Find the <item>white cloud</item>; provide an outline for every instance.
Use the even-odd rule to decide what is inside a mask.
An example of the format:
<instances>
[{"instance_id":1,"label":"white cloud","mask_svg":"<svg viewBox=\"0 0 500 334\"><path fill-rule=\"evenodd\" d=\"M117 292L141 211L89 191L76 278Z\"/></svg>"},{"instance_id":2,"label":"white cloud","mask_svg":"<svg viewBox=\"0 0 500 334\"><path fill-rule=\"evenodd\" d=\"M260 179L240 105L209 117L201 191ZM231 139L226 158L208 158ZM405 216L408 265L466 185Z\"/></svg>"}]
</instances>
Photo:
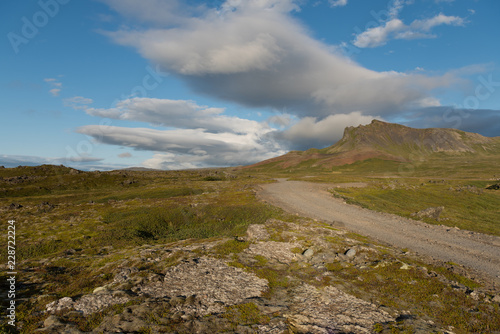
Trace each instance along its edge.
<instances>
[{"instance_id":1,"label":"white cloud","mask_svg":"<svg viewBox=\"0 0 500 334\"><path fill-rule=\"evenodd\" d=\"M332 115L322 119L307 117L299 120L290 114L275 115L264 122L226 116L223 109L200 106L192 101L145 98L135 98L119 102L114 109L96 109L90 108L85 111L94 116L158 124L162 123L164 128L160 129L89 125L78 128L77 132L91 137L101 143L140 150L156 152L153 157L142 164L146 167L160 169L180 169L209 166L229 166L250 164L286 153L290 149L307 149L313 147L322 147L331 145L341 138L344 128L349 126L369 123L374 117L362 115L360 112ZM277 125L281 130L274 128L267 124ZM130 157L127 152L119 157Z\"/></svg>"},{"instance_id":2,"label":"white cloud","mask_svg":"<svg viewBox=\"0 0 500 334\"><path fill-rule=\"evenodd\" d=\"M347 5L347 0L329 0L330 6L334 7L343 6Z\"/></svg>"},{"instance_id":3,"label":"white cloud","mask_svg":"<svg viewBox=\"0 0 500 334\"><path fill-rule=\"evenodd\" d=\"M195 156L181 155L170 153L157 153L152 158L143 162L142 165L147 168L165 170L179 170L197 168L203 162L203 158Z\"/></svg>"},{"instance_id":4,"label":"white cloud","mask_svg":"<svg viewBox=\"0 0 500 334\"><path fill-rule=\"evenodd\" d=\"M160 64L188 84L194 91L253 107L270 107L279 110L286 108L290 113L301 116L325 117L333 113L347 113L358 111L368 114L390 113L429 95L430 90L449 83L441 78L421 76L417 78L408 75L371 71L332 51L331 47L311 38L305 28L288 14L296 5L294 1L264 0L240 1L227 1L219 8L205 10L204 14L171 28L156 28L141 30L125 29L107 33L116 43L135 47L146 58ZM388 25L396 33L404 24L398 20ZM397 1L394 8L401 6L405 2ZM390 35L380 38L379 43L383 43Z\"/></svg>"},{"instance_id":5,"label":"white cloud","mask_svg":"<svg viewBox=\"0 0 500 334\"><path fill-rule=\"evenodd\" d=\"M286 149L271 137L271 133L276 131L265 122L261 122L224 115L224 109L201 106L192 101L148 98L134 98L118 102L115 108L106 109L84 108L88 114L95 116L130 121L150 123L162 129L140 128L128 128L124 127L91 125L78 128L76 132L93 137L96 141L107 144L147 151L157 152L153 158L145 162L145 166L152 168L170 169L247 164L255 162L285 153Z\"/></svg>"},{"instance_id":6,"label":"white cloud","mask_svg":"<svg viewBox=\"0 0 500 334\"><path fill-rule=\"evenodd\" d=\"M47 83L48 83L51 88L49 91L50 94L56 97L59 96L62 88L62 83L57 80L58 79L52 78L46 78L43 80Z\"/></svg>"},{"instance_id":7,"label":"white cloud","mask_svg":"<svg viewBox=\"0 0 500 334\"><path fill-rule=\"evenodd\" d=\"M450 71L452 73L457 76L469 75L473 75L477 74L490 72L494 70L496 66L494 63L483 63L481 64L475 64L469 65Z\"/></svg>"},{"instance_id":8,"label":"white cloud","mask_svg":"<svg viewBox=\"0 0 500 334\"><path fill-rule=\"evenodd\" d=\"M423 20L416 20L411 23L410 28L412 30L427 32L433 28L440 25L447 25L462 26L466 23L464 19L456 16L447 16L441 13L436 16Z\"/></svg>"},{"instance_id":9,"label":"white cloud","mask_svg":"<svg viewBox=\"0 0 500 334\"><path fill-rule=\"evenodd\" d=\"M294 0L228 0L223 3L221 7L223 12L231 12L236 10L243 11L252 11L271 10L281 12L301 11L297 3L301 0Z\"/></svg>"},{"instance_id":10,"label":"white cloud","mask_svg":"<svg viewBox=\"0 0 500 334\"><path fill-rule=\"evenodd\" d=\"M407 39L435 38L437 36L429 32L436 26L444 25L463 26L465 25L465 19L455 16L447 16L443 14L435 15L437 16L422 20L415 20L409 25L404 24L401 20L395 17L377 27L370 28L358 35L353 42L354 45L361 48L371 48L385 45L390 39Z\"/></svg>"},{"instance_id":11,"label":"white cloud","mask_svg":"<svg viewBox=\"0 0 500 334\"><path fill-rule=\"evenodd\" d=\"M201 129L188 129L160 130L144 128L105 127L94 125L90 125L77 128L78 133L89 135L99 142L109 144L156 152L162 157L178 157L177 162L189 160L193 167L236 165L252 163L286 153L278 145L254 134L218 133L209 133Z\"/></svg>"},{"instance_id":12,"label":"white cloud","mask_svg":"<svg viewBox=\"0 0 500 334\"><path fill-rule=\"evenodd\" d=\"M389 16L391 19L396 18L398 17L400 12L401 12L405 5L411 4L413 3L412 0L394 0L390 3L389 8Z\"/></svg>"},{"instance_id":13,"label":"white cloud","mask_svg":"<svg viewBox=\"0 0 500 334\"><path fill-rule=\"evenodd\" d=\"M52 94L52 95L57 97L58 96L59 96L61 90L62 89L54 88L48 91Z\"/></svg>"},{"instance_id":14,"label":"white cloud","mask_svg":"<svg viewBox=\"0 0 500 334\"><path fill-rule=\"evenodd\" d=\"M423 72L407 73L372 71L335 52L334 48L312 38L304 27L290 15L290 11L299 11L298 0L228 0L215 9L202 6L190 7L175 1L146 0L139 5L134 1L103 0L123 15L146 23L146 27L132 29L124 27L118 31L105 33L117 43L136 48L144 58L161 65L174 75L188 84L195 92L252 107L270 107L274 110L286 110L286 114L276 115L263 122L226 115L226 109L200 105L193 101L146 98L132 98L118 102L115 107L105 109L88 107L93 102L80 97L71 98L67 103L94 116L129 121L149 123L156 128L133 128L91 125L80 127L77 132L90 136L101 143L154 152L153 157L142 164L146 167L164 169L249 164L282 154L291 149L304 149L331 145L341 138L345 127L369 123L377 114L379 119L395 115L408 108L439 106L439 101L431 96L431 90L453 84L457 79L453 73L432 77ZM410 1L394 0L388 12L389 20L381 26L366 31L358 37L361 44L377 46L395 38L429 37L433 28L442 24L460 25L460 18L441 15L404 24L397 16ZM348 1L335 1L341 4Z\"/></svg>"},{"instance_id":15,"label":"white cloud","mask_svg":"<svg viewBox=\"0 0 500 334\"><path fill-rule=\"evenodd\" d=\"M404 30L406 26L404 24L401 20L394 18L382 25L377 27L371 28L362 33L357 36L353 43L356 46L361 48L374 47L384 45L387 41L392 33L397 32Z\"/></svg>"},{"instance_id":16,"label":"white cloud","mask_svg":"<svg viewBox=\"0 0 500 334\"><path fill-rule=\"evenodd\" d=\"M192 101L149 98L133 98L118 102L115 108L103 109L87 108L86 112L91 115L100 117L132 121L146 122L156 126L190 129L203 129L208 132L256 133L269 131L269 128L258 122L240 118L223 115L224 109L201 106Z\"/></svg>"},{"instance_id":17,"label":"white cloud","mask_svg":"<svg viewBox=\"0 0 500 334\"><path fill-rule=\"evenodd\" d=\"M67 98L63 100L64 104L64 106L73 108L79 110L77 109L83 110L88 108L88 105L93 103L93 99L87 98L80 96L75 96L71 98Z\"/></svg>"}]
</instances>

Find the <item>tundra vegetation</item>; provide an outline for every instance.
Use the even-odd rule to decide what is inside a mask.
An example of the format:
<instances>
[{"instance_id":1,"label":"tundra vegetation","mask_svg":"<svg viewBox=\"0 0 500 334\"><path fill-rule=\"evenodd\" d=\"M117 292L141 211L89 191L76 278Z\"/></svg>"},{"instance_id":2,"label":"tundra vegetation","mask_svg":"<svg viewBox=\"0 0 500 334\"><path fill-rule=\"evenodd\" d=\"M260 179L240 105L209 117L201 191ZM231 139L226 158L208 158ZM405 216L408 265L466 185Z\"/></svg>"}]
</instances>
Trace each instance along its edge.
<instances>
[{"instance_id":1,"label":"tundra vegetation","mask_svg":"<svg viewBox=\"0 0 500 334\"><path fill-rule=\"evenodd\" d=\"M463 170L445 165L451 172L440 172L432 161L414 167L412 175L398 175L402 162L372 160L327 169L303 165L293 170L266 168L242 169L215 169L184 171L133 171L83 172L60 166L21 167L0 169L0 204L3 220L16 219L18 281L17 330L3 323L2 332L32 333L37 329L57 328L63 324L84 332L103 330L106 319L139 309L146 301L146 295L133 294L156 275L165 275L167 269L193 259L208 257L224 261L231 266L268 282L261 296L223 305L218 311L204 314L175 313L180 302L174 298L151 309L141 320L141 327L135 332L190 332L187 322L206 321L205 330L232 332L244 327L251 332L270 325L292 332L308 331L295 315L284 316L285 311L277 307L271 310L263 301L280 301L286 306L287 294L293 291L295 298L300 298L299 288L305 286L319 289L334 288L386 310L392 320L373 322L370 330L383 333L450 332L459 333L500 331L499 292L479 281L455 264L430 262L416 257L409 252L380 245L366 237L337 231L326 223L293 216L257 200L255 194L260 184L271 182L277 176L316 182L365 183L366 187L335 188L334 194L358 205L407 216L429 206L445 206L439 221L423 218L432 223L448 225L479 232L500 235L500 226L497 219L500 202L500 191L485 189L498 181L493 175L495 168L481 161L469 162ZM119 289L128 293L126 302L109 305L89 314L65 311L47 312L47 305L67 297L77 300L94 292L97 287L113 286L124 266L136 269L130 275L136 278L123 282ZM259 243L245 235L249 225L265 226L266 235ZM357 257L351 258L344 254L350 249L357 249ZM1 284L6 285L6 270L2 270ZM315 256L308 258L307 249L314 250ZM1 252L2 263L6 263L6 252ZM273 254L276 243L281 250Z\"/></svg>"}]
</instances>

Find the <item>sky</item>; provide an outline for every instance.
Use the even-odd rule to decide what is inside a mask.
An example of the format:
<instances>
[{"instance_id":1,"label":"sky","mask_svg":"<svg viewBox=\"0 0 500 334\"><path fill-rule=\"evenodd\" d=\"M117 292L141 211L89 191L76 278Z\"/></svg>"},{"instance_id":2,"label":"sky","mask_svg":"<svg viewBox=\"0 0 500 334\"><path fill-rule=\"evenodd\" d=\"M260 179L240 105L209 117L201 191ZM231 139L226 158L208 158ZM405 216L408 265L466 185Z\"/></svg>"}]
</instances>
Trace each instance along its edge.
<instances>
[{"instance_id":1,"label":"sky","mask_svg":"<svg viewBox=\"0 0 500 334\"><path fill-rule=\"evenodd\" d=\"M500 0L189 0L51 0L27 1L5 0L0 2L0 103L0 166L13 167L20 165L61 164L83 170L109 170L137 166L164 170L246 165L284 154L289 151L328 147L341 139L345 127L369 123L374 119L420 128L434 127L455 128L488 136L500 136L500 20Z\"/></svg>"}]
</instances>

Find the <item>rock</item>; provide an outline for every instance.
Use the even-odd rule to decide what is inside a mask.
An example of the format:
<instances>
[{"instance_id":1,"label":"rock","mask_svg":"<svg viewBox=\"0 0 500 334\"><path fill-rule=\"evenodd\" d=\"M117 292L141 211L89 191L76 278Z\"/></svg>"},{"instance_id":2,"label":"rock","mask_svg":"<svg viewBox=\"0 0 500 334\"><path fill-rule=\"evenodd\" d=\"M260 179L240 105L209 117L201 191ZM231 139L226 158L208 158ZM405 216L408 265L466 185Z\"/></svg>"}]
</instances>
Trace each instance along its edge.
<instances>
[{"instance_id":1,"label":"rock","mask_svg":"<svg viewBox=\"0 0 500 334\"><path fill-rule=\"evenodd\" d=\"M97 288L98 292L95 294L82 296L81 298L75 301L68 297L65 297L57 301L55 301L46 305L46 310L51 313L53 313L64 310L69 309L74 309L82 312L85 316L92 313L96 312L102 309L112 305L126 303L131 298L123 296L121 297L114 296L108 291L104 292L104 290Z\"/></svg>"},{"instance_id":2,"label":"rock","mask_svg":"<svg viewBox=\"0 0 500 334\"><path fill-rule=\"evenodd\" d=\"M128 295L129 294L125 291L121 290L115 290L111 292L112 296L117 297L127 297Z\"/></svg>"},{"instance_id":3,"label":"rock","mask_svg":"<svg viewBox=\"0 0 500 334\"><path fill-rule=\"evenodd\" d=\"M52 333L63 334L84 334L80 330L76 329L73 325L64 323L59 320L59 318L53 315L51 315L43 322L44 328L38 329L34 331L37 333L47 333L54 334Z\"/></svg>"},{"instance_id":4,"label":"rock","mask_svg":"<svg viewBox=\"0 0 500 334\"><path fill-rule=\"evenodd\" d=\"M185 303L189 305L194 305L196 302L196 295L191 295L186 298Z\"/></svg>"},{"instance_id":5,"label":"rock","mask_svg":"<svg viewBox=\"0 0 500 334\"><path fill-rule=\"evenodd\" d=\"M334 287L330 286L318 289L308 284L303 284L291 292L293 295L293 302L290 311L284 315L290 324L293 332L308 333L371 333L374 323L381 322L395 321L395 319L383 310L379 309L373 304L367 302L345 293Z\"/></svg>"},{"instance_id":6,"label":"rock","mask_svg":"<svg viewBox=\"0 0 500 334\"><path fill-rule=\"evenodd\" d=\"M409 270L411 268L408 264L404 263L402 263L402 266L398 269L403 270Z\"/></svg>"},{"instance_id":7,"label":"rock","mask_svg":"<svg viewBox=\"0 0 500 334\"><path fill-rule=\"evenodd\" d=\"M130 280L133 273L137 273L139 271L138 268L134 267L130 267L132 268L121 268L119 273L116 274L113 281L115 283L122 283L126 282Z\"/></svg>"},{"instance_id":8,"label":"rock","mask_svg":"<svg viewBox=\"0 0 500 334\"><path fill-rule=\"evenodd\" d=\"M314 251L313 250L309 248L310 249L306 249L302 254L303 256L307 258L311 258L314 254Z\"/></svg>"},{"instance_id":9,"label":"rock","mask_svg":"<svg viewBox=\"0 0 500 334\"><path fill-rule=\"evenodd\" d=\"M492 299L493 303L494 302L500 303L500 295L495 295Z\"/></svg>"},{"instance_id":10,"label":"rock","mask_svg":"<svg viewBox=\"0 0 500 334\"><path fill-rule=\"evenodd\" d=\"M355 257L357 253L356 249L352 248L348 250L343 254L345 255L349 258L351 258Z\"/></svg>"},{"instance_id":11,"label":"rock","mask_svg":"<svg viewBox=\"0 0 500 334\"><path fill-rule=\"evenodd\" d=\"M298 254L293 253L291 249L298 248L302 248L302 244L297 243L279 242L271 241L266 242L259 242L255 244L251 244L244 252L255 255L259 255L282 263L288 264L296 260Z\"/></svg>"},{"instance_id":12,"label":"rock","mask_svg":"<svg viewBox=\"0 0 500 334\"><path fill-rule=\"evenodd\" d=\"M74 305L75 310L82 311L84 315L88 315L96 312L107 307L112 305L121 304L125 303L129 301L129 297L116 297L109 293L105 294L101 294L89 295L85 295L75 302Z\"/></svg>"},{"instance_id":13,"label":"rock","mask_svg":"<svg viewBox=\"0 0 500 334\"><path fill-rule=\"evenodd\" d=\"M46 305L46 310L49 312L56 312L61 311L65 309L69 309L73 307L74 303L71 297L65 297L50 303Z\"/></svg>"},{"instance_id":14,"label":"rock","mask_svg":"<svg viewBox=\"0 0 500 334\"><path fill-rule=\"evenodd\" d=\"M110 317L106 318L92 333L138 333L148 327L147 323L136 315L127 313L124 313Z\"/></svg>"},{"instance_id":15,"label":"rock","mask_svg":"<svg viewBox=\"0 0 500 334\"><path fill-rule=\"evenodd\" d=\"M147 295L153 298L171 297L170 303L174 305L177 301L176 310L197 316L204 316L208 314L224 312L226 306L242 303L248 298L260 296L263 291L267 290L268 286L267 280L258 277L239 268L231 267L222 261L217 259L206 257L202 257L194 261L183 262L176 266L167 269L163 282L147 283L141 286L137 293L141 295ZM192 305L185 296L196 295L196 303Z\"/></svg>"},{"instance_id":16,"label":"rock","mask_svg":"<svg viewBox=\"0 0 500 334\"><path fill-rule=\"evenodd\" d=\"M397 318L400 314L391 308L377 307L378 300L363 290L357 298L341 290L355 285L335 274L348 267L365 271L390 265L401 270L420 269L430 276L426 269L415 265L411 266L390 256L380 256L378 247L345 237L338 231L308 222L298 224L276 221L262 225L252 225L245 239L249 242L248 248L230 257L214 258L207 255L220 256L210 249L228 239L205 242L179 242L168 245L145 245L133 250L127 260L106 268L104 272L114 274L114 281L104 286L96 287L91 294L73 298L63 298L46 306L50 313L43 328L36 331L43 333L79 333L72 323L113 305L133 302L101 312L92 326L91 333L123 333L142 332L147 328L152 332L183 333L218 333L223 332L279 334L284 332L311 333L372 333L376 323L388 333L397 320L405 321L402 326L414 326L416 333L438 332L434 326L427 325L417 317ZM176 261L161 262L151 270L132 267L153 258L166 259L174 254ZM384 281L383 270L374 271L374 280ZM467 290L470 297L484 299L486 295ZM269 241L268 228L277 239L289 242ZM500 302L500 296L488 296L488 301ZM271 290L265 277L275 284ZM366 281L367 277L360 274L357 279ZM436 302L434 307L443 307Z\"/></svg>"},{"instance_id":17,"label":"rock","mask_svg":"<svg viewBox=\"0 0 500 334\"><path fill-rule=\"evenodd\" d=\"M46 319L45 319L44 323L44 327L48 327L55 326L63 325L59 318L53 315L51 315Z\"/></svg>"},{"instance_id":18,"label":"rock","mask_svg":"<svg viewBox=\"0 0 500 334\"><path fill-rule=\"evenodd\" d=\"M253 224L248 227L246 234L246 240L251 241L260 241L269 239L269 234L266 229L264 225L257 224Z\"/></svg>"},{"instance_id":19,"label":"rock","mask_svg":"<svg viewBox=\"0 0 500 334\"><path fill-rule=\"evenodd\" d=\"M437 220L439 220L440 215L444 209L444 208L445 207L442 206L438 207L430 207L424 210L414 213L411 214L412 217L415 217L420 219L423 218L431 218Z\"/></svg>"},{"instance_id":20,"label":"rock","mask_svg":"<svg viewBox=\"0 0 500 334\"><path fill-rule=\"evenodd\" d=\"M500 183L498 183L487 187L486 189L491 190L500 190Z\"/></svg>"},{"instance_id":21,"label":"rock","mask_svg":"<svg viewBox=\"0 0 500 334\"><path fill-rule=\"evenodd\" d=\"M43 202L37 206L40 211L44 212L48 212L54 209L55 207L56 206L50 203L45 201L46 202Z\"/></svg>"},{"instance_id":22,"label":"rock","mask_svg":"<svg viewBox=\"0 0 500 334\"><path fill-rule=\"evenodd\" d=\"M11 203L8 208L11 210L14 210L19 209L23 207L21 204L17 203Z\"/></svg>"},{"instance_id":23,"label":"rock","mask_svg":"<svg viewBox=\"0 0 500 334\"><path fill-rule=\"evenodd\" d=\"M178 296L174 296L176 297L171 298L170 303L172 306L176 306L182 304L184 304L186 301L186 296L180 295Z\"/></svg>"},{"instance_id":24,"label":"rock","mask_svg":"<svg viewBox=\"0 0 500 334\"><path fill-rule=\"evenodd\" d=\"M477 301L480 300L484 299L485 298L485 294L475 290L470 293L470 297Z\"/></svg>"},{"instance_id":25,"label":"rock","mask_svg":"<svg viewBox=\"0 0 500 334\"><path fill-rule=\"evenodd\" d=\"M105 287L98 287L93 290L93 294L109 294L109 290Z\"/></svg>"}]
</instances>

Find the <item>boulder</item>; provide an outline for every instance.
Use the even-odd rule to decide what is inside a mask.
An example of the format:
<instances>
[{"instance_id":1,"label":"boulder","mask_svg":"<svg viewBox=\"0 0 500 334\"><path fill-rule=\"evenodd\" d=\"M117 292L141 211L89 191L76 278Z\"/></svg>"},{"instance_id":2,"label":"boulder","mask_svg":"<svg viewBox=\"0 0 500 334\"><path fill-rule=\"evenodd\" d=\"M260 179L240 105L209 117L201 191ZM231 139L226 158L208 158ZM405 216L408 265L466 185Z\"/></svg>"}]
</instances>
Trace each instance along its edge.
<instances>
[{"instance_id":1,"label":"boulder","mask_svg":"<svg viewBox=\"0 0 500 334\"><path fill-rule=\"evenodd\" d=\"M345 255L349 258L351 258L355 257L357 253L356 249L352 248L348 250L347 250L344 255Z\"/></svg>"},{"instance_id":2,"label":"boulder","mask_svg":"<svg viewBox=\"0 0 500 334\"><path fill-rule=\"evenodd\" d=\"M415 213L412 213L411 216L414 217L421 219L422 218L429 218L433 219L438 220L444 208L443 206L438 206L440 207L430 207L428 208Z\"/></svg>"},{"instance_id":3,"label":"boulder","mask_svg":"<svg viewBox=\"0 0 500 334\"><path fill-rule=\"evenodd\" d=\"M264 225L257 224L253 224L248 227L246 234L246 240L251 241L260 241L269 239L269 234L267 230Z\"/></svg>"},{"instance_id":4,"label":"boulder","mask_svg":"<svg viewBox=\"0 0 500 334\"><path fill-rule=\"evenodd\" d=\"M307 258L311 258L314 254L314 253L313 249L309 248L310 249L306 249L302 254L303 256Z\"/></svg>"}]
</instances>

